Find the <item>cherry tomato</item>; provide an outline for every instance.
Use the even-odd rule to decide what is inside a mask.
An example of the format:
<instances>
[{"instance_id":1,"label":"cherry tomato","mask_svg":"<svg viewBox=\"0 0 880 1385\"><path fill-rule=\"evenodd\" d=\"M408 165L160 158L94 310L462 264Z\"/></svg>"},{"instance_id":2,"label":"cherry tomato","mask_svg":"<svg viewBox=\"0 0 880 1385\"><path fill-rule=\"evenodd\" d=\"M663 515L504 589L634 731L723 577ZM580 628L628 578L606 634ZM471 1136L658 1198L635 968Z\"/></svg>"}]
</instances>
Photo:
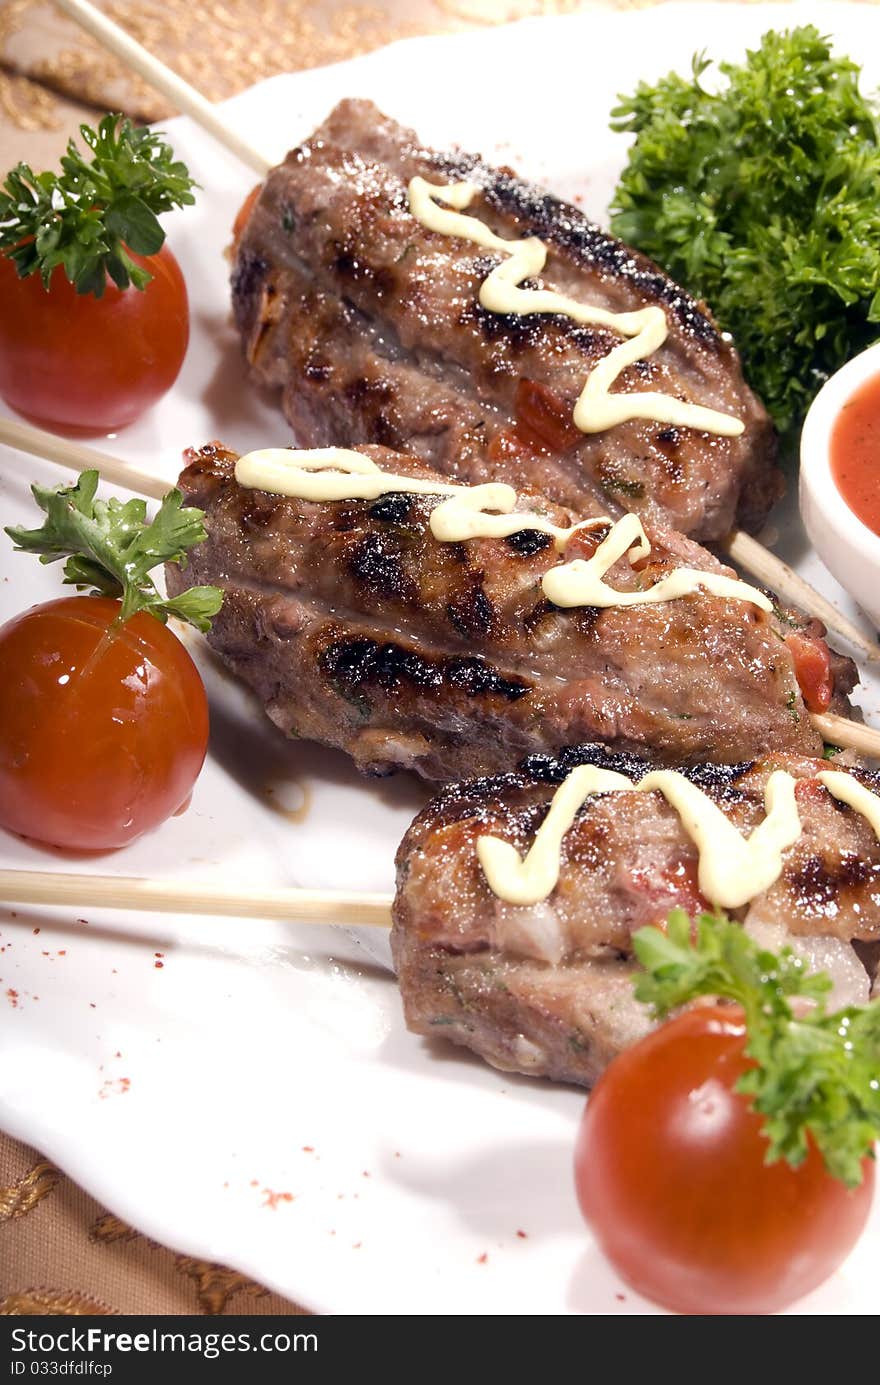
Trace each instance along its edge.
<instances>
[{"instance_id":1,"label":"cherry tomato","mask_svg":"<svg viewBox=\"0 0 880 1385\"><path fill-rule=\"evenodd\" d=\"M732 1087L747 1066L743 1020L737 1009L714 1006L694 1008L669 1021L613 1061L589 1098L576 1145L576 1185L582 1211L608 1258L633 1289L674 1310L700 1314L756 1314L779 1310L816 1287L841 1264L858 1238L869 1214L874 1182L874 1162L865 1159L863 1184L851 1191L829 1174L815 1146L798 1170L783 1162L764 1165L766 1142L759 1117Z\"/></svg>"},{"instance_id":2,"label":"cherry tomato","mask_svg":"<svg viewBox=\"0 0 880 1385\"><path fill-rule=\"evenodd\" d=\"M122 846L176 812L189 795L207 753L208 704L200 677L183 644L153 616L141 612L114 628L120 603L107 598L71 597L34 607L0 628L0 827L65 848L100 849Z\"/></svg>"},{"instance_id":3,"label":"cherry tomato","mask_svg":"<svg viewBox=\"0 0 880 1385\"><path fill-rule=\"evenodd\" d=\"M12 261L0 255L0 394L17 411L54 430L97 433L115 430L131 423L168 391L179 373L187 347L189 331L188 299L182 272L170 250L165 245L157 255L147 258L132 254L132 259L148 269L153 277L142 292L132 287L122 291L109 281L101 300L90 294L78 295L59 267L52 275L48 292L37 273L20 280Z\"/></svg>"}]
</instances>

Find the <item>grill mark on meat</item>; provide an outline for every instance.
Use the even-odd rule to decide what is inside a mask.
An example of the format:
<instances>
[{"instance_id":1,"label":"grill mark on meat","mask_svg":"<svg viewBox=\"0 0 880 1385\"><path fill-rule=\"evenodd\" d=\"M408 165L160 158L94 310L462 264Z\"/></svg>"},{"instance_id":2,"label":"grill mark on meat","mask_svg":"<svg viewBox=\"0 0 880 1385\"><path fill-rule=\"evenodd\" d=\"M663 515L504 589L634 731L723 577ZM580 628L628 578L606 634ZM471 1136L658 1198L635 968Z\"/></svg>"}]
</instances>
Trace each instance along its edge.
<instances>
[{"instance_id":1,"label":"grill mark on meat","mask_svg":"<svg viewBox=\"0 0 880 1385\"><path fill-rule=\"evenodd\" d=\"M205 581L224 587L226 600L209 638L215 649L250 683L282 729L343 747L365 768L408 767L440 780L496 770L532 754L557 755L563 745L605 740L616 749L642 753L648 745L661 760L702 762L710 755L735 764L756 751L820 752L821 740L803 713L795 688L791 653L766 615L746 616L740 605L703 593L663 607L559 610L540 594L541 575L558 560L550 545L526 554L498 538L443 545L432 537L429 518L440 496L404 496L367 501L305 502L240 488L234 482L235 455L215 446L192 454L181 482L187 501L205 510L208 539L194 550L185 573L171 565L166 576L171 594ZM659 564L673 567L683 559L718 571L719 563L685 540L653 536ZM433 475L420 461L375 449L367 454L381 468L424 478ZM526 493L519 503L541 507L553 523L569 524L568 513ZM646 579L622 561L611 578L625 590ZM346 689L358 698L358 717L341 700Z\"/></svg>"},{"instance_id":2,"label":"grill mark on meat","mask_svg":"<svg viewBox=\"0 0 880 1385\"><path fill-rule=\"evenodd\" d=\"M321 658L322 671L349 697L359 693L364 687L375 683L388 692L407 684L440 692L448 686L472 696L497 695L509 701L516 701L530 691L527 683L502 677L499 670L478 657L430 659L396 644L362 640L339 640L330 647Z\"/></svg>"},{"instance_id":3,"label":"grill mark on meat","mask_svg":"<svg viewBox=\"0 0 880 1385\"><path fill-rule=\"evenodd\" d=\"M263 281L269 270L269 261L260 254L243 247L238 250L234 263L231 282L233 302L244 301L256 295L262 287Z\"/></svg>"},{"instance_id":4,"label":"grill mark on meat","mask_svg":"<svg viewBox=\"0 0 880 1385\"><path fill-rule=\"evenodd\" d=\"M677 449L681 442L681 430L675 426L670 426L662 429L656 434L656 439L664 448L672 450Z\"/></svg>"},{"instance_id":5,"label":"grill mark on meat","mask_svg":"<svg viewBox=\"0 0 880 1385\"><path fill-rule=\"evenodd\" d=\"M357 544L349 560L349 569L355 581L367 591L402 600L413 600L417 595L414 584L406 575L401 561L400 552L389 535L374 532L366 534Z\"/></svg>"},{"instance_id":6,"label":"grill mark on meat","mask_svg":"<svg viewBox=\"0 0 880 1385\"><path fill-rule=\"evenodd\" d=\"M427 666L434 664L456 666L456 677L450 680L450 685L468 691L466 674L457 666L474 664L486 667L486 660L463 652L473 641L450 638L445 644L438 641L419 640L419 657L424 659ZM298 623L304 620L311 624L327 622L336 630L347 624L365 624L364 614L354 606L341 602L322 601L309 594L297 592L297 605L301 614ZM528 661L509 657L503 670L493 666L501 679L513 687L523 686L524 690L518 697L530 693L553 693L558 687L559 679L553 673L532 667ZM211 581L225 593L243 592L263 602L286 598L287 593L280 586L236 574L234 580L227 574L215 573ZM400 632L388 621L371 616L369 622L371 634L369 643L391 647ZM474 674L474 691L490 691L482 677ZM427 676L422 686L435 686ZM279 630L287 628L282 620ZM185 584L180 584L177 589L182 590Z\"/></svg>"},{"instance_id":7,"label":"grill mark on meat","mask_svg":"<svg viewBox=\"0 0 880 1385\"><path fill-rule=\"evenodd\" d=\"M522 556L531 556L541 551L549 546L552 540L550 535L537 530L529 530L525 529L507 536L505 542L512 550Z\"/></svg>"},{"instance_id":8,"label":"grill mark on meat","mask_svg":"<svg viewBox=\"0 0 880 1385\"><path fill-rule=\"evenodd\" d=\"M521 762L518 774L503 780L486 779L472 786L475 792L485 783L485 794L490 797L506 788L521 787L530 782L558 785L576 768L582 765L591 765L621 774L637 782L655 766L651 759L628 752L617 752L600 743L566 747L558 755L537 755L528 757ZM724 764L709 761L699 764L683 764L679 771L719 803L745 801L749 796L736 786L739 780L754 768L754 762Z\"/></svg>"},{"instance_id":9,"label":"grill mark on meat","mask_svg":"<svg viewBox=\"0 0 880 1385\"><path fill-rule=\"evenodd\" d=\"M510 214L528 227L531 234L567 251L585 268L597 266L612 277L628 280L645 298L664 304L686 332L717 351L722 350L723 340L716 326L695 301L645 257L602 230L574 207L520 179L512 172L494 170L477 157L459 159L440 156L434 162L450 181L471 180L478 183L489 205L499 211Z\"/></svg>"},{"instance_id":10,"label":"grill mark on meat","mask_svg":"<svg viewBox=\"0 0 880 1385\"><path fill-rule=\"evenodd\" d=\"M875 892L880 890L880 862L868 860L850 851L837 858L827 855L810 855L795 868L785 871L785 881L797 900L802 911L812 916L827 916L831 905L836 904L842 891L856 889L870 882Z\"/></svg>"},{"instance_id":11,"label":"grill mark on meat","mask_svg":"<svg viewBox=\"0 0 880 1385\"><path fill-rule=\"evenodd\" d=\"M370 517L395 525L405 525L409 519L411 506L409 495L390 493L381 497L371 505L369 511Z\"/></svg>"},{"instance_id":12,"label":"grill mark on meat","mask_svg":"<svg viewBox=\"0 0 880 1385\"><path fill-rule=\"evenodd\" d=\"M240 237L238 257L258 255L270 266L278 298L269 305L245 272L233 276L233 304L256 379L283 389L283 406L301 444L313 446L375 442L416 453L447 474L469 480L532 478L536 488L579 511L600 497L617 513L629 509L706 538L721 538L736 523L759 528L782 483L773 463L775 444L767 415L742 382L735 353L700 306L649 262L587 221L579 211L472 156L429 151L366 102L342 102L319 131L271 173ZM487 450L515 422L515 390L521 377L552 388L560 398L575 398L590 367L620 338L557 315L493 315L476 302L482 264L495 260L462 242L426 231L409 216L405 187L412 174L458 176L469 167L484 191L476 213L502 235L540 233L549 247L546 283L622 312L659 300L670 310L671 335L655 357L624 372L618 389L653 387L745 418L743 439L718 439L686 430L674 444L649 421L634 421L596 435L584 435L563 455L531 455L526 448L488 457ZM279 230L283 207L294 214L294 231Z\"/></svg>"},{"instance_id":13,"label":"grill mark on meat","mask_svg":"<svg viewBox=\"0 0 880 1385\"><path fill-rule=\"evenodd\" d=\"M449 618L456 630L463 636L476 639L486 639L498 631L498 622L494 608L483 587L485 573L472 570L468 574L467 585L447 607Z\"/></svg>"}]
</instances>

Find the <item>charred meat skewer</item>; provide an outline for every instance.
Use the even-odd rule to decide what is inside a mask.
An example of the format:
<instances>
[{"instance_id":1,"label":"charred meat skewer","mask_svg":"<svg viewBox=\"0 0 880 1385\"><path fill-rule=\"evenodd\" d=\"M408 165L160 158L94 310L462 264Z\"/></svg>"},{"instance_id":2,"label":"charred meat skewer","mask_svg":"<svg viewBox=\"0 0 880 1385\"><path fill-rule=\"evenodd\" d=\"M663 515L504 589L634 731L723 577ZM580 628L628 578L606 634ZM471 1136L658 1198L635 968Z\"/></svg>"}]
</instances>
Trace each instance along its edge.
<instances>
[{"instance_id":1,"label":"charred meat skewer","mask_svg":"<svg viewBox=\"0 0 880 1385\"><path fill-rule=\"evenodd\" d=\"M214 443L191 454L180 482L186 501L206 511L207 542L194 551L189 568L167 570L170 591L206 581L224 588L224 604L208 639L224 660L254 690L282 731L343 748L367 773L406 768L440 782L508 768L525 756L599 738L620 749L649 749L662 759L737 761L774 751L821 755L822 740L811 724L798 682L798 669L819 669L840 711L855 678L852 664L829 653L820 632L794 615L769 615L752 604L703 592L664 604L563 610L545 599L539 582L559 558L547 536L525 529L506 538L443 543L432 536L429 517L442 496L386 495L372 501L305 502L242 487L234 481L235 455ZM724 573L717 560L689 540L648 530L654 548L646 566L620 559L608 577L621 590L641 589L681 565ZM362 450L385 470L439 480L421 461L371 448ZM517 502L565 527L572 516L526 491ZM572 541L596 544L596 533Z\"/></svg>"},{"instance_id":2,"label":"charred meat skewer","mask_svg":"<svg viewBox=\"0 0 880 1385\"><path fill-rule=\"evenodd\" d=\"M577 764L596 764L638 780L652 765L594 745L573 748L560 757L533 756L515 773L448 787L419 814L399 847L392 946L408 1027L419 1034L445 1038L469 1048L499 1068L589 1085L616 1054L647 1031L650 1019L632 995L632 933L646 924L661 924L677 905L692 914L707 906L697 884L697 853L677 814L659 793L604 793L588 799L562 844L559 882L549 898L532 906L509 905L492 893L477 857L476 840L482 834L498 835L524 853L532 842L557 787ZM795 794L803 832L785 853L780 879L737 913L746 928L775 950L787 943L834 978L837 1003L866 1003L880 954L880 844L864 817L839 804L815 777L826 762L775 755L770 762L732 766L704 765L684 770L745 834L764 818L764 790L770 771L782 768L797 778ZM880 776L854 769L858 778L876 793Z\"/></svg>"},{"instance_id":3,"label":"charred meat skewer","mask_svg":"<svg viewBox=\"0 0 880 1385\"><path fill-rule=\"evenodd\" d=\"M237 242L232 279L235 316L255 381L283 390L283 407L301 446L383 444L421 456L439 471L470 481L498 479L532 487L578 512L597 502L618 513L627 509L703 540L721 539L737 524L755 530L782 489L769 417L743 381L736 351L715 326L709 314L647 259L599 229L575 208L470 154L435 152L366 101L347 100L270 175L244 220ZM523 316L486 311L478 302L479 285L502 257L467 241L428 230L410 212L406 187L415 175L437 184L465 180L477 184L478 196L468 210L508 241L537 235L549 249L541 284L618 314L656 305L664 310L670 331L661 349L623 371L614 391L658 391L734 415L746 425L741 437L723 437L636 419L587 436L572 425L572 408L588 373L621 339L608 326L581 326L561 314Z\"/></svg>"}]
</instances>

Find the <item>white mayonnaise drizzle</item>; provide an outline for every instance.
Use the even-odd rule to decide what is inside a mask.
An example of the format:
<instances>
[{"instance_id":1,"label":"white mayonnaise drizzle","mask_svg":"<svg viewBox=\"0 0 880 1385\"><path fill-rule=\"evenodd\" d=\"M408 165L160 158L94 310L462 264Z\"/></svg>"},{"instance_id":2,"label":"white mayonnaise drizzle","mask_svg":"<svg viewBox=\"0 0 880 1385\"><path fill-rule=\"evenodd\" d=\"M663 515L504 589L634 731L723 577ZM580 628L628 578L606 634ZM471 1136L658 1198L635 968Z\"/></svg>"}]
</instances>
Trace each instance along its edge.
<instances>
[{"instance_id":1,"label":"white mayonnaise drizzle","mask_svg":"<svg viewBox=\"0 0 880 1385\"><path fill-rule=\"evenodd\" d=\"M648 589L623 592L610 587L602 580L607 571L626 553L632 563L650 554L651 548L637 515L628 514L614 524L609 534L589 559L577 559L550 569L542 579L542 588L548 600L561 607L627 607L671 601L702 589L722 597L747 601L766 611L772 611L772 602L760 591L734 578L684 567L674 569Z\"/></svg>"},{"instance_id":2,"label":"white mayonnaise drizzle","mask_svg":"<svg viewBox=\"0 0 880 1385\"><path fill-rule=\"evenodd\" d=\"M685 831L699 850L698 884L703 895L716 906L735 910L771 886L782 871L782 853L798 839L802 829L794 794L795 780L784 770L771 773L765 789L765 818L746 839L706 794L678 771L654 770L637 783L620 774L590 766L576 768L555 793L549 810L525 859L507 842L485 834L477 839L476 852L490 888L502 901L530 906L546 899L558 883L561 843L587 798L592 794L616 791L642 792L659 791L679 814Z\"/></svg>"},{"instance_id":3,"label":"white mayonnaise drizzle","mask_svg":"<svg viewBox=\"0 0 880 1385\"><path fill-rule=\"evenodd\" d=\"M543 272L548 248L535 236L512 242L498 236L478 218L461 214L479 190L473 183L460 182L440 187L415 176L408 187L410 213L426 228L445 235L461 238L509 257L489 273L479 290L479 302L486 310L500 314L563 314L583 325L607 326L628 339L605 356L590 372L576 404L572 420L583 433L597 433L636 417L671 425L685 426L723 436L738 436L745 430L742 421L728 414L682 401L658 392L609 393L623 369L652 354L665 342L669 330L665 312L658 306L617 314L550 290L524 290L519 285Z\"/></svg>"},{"instance_id":4,"label":"white mayonnaise drizzle","mask_svg":"<svg viewBox=\"0 0 880 1385\"><path fill-rule=\"evenodd\" d=\"M403 490L416 494L452 494L463 488L434 481L427 482L382 472L371 459L355 451L338 448L295 450L287 448L267 448L253 451L238 458L235 468L235 479L239 485L289 497L319 502L353 499L376 499L385 494Z\"/></svg>"},{"instance_id":5,"label":"white mayonnaise drizzle","mask_svg":"<svg viewBox=\"0 0 880 1385\"><path fill-rule=\"evenodd\" d=\"M632 790L633 783L625 776L593 766L580 766L570 773L554 795L548 812L526 857L522 858L512 844L491 835L479 836L476 846L478 858L491 889L501 900L518 905L533 905L547 898L558 883L561 844L582 805L590 795L615 790Z\"/></svg>"},{"instance_id":6,"label":"white mayonnaise drizzle","mask_svg":"<svg viewBox=\"0 0 880 1385\"><path fill-rule=\"evenodd\" d=\"M834 798L852 808L866 818L875 835L880 839L880 798L850 775L837 771L820 771L817 776Z\"/></svg>"},{"instance_id":7,"label":"white mayonnaise drizzle","mask_svg":"<svg viewBox=\"0 0 880 1385\"><path fill-rule=\"evenodd\" d=\"M675 569L645 591L620 592L602 580L614 563L628 553L631 564L649 556L652 550L638 516L628 514L615 523L603 516L565 528L532 511L514 512L518 493L505 483L490 483L470 487L423 480L381 470L372 460L358 452L344 449L295 450L279 448L256 450L237 459L234 476L239 485L308 501L325 502L352 499L375 499L387 493L428 494L447 496L431 513L430 526L433 536L440 542L460 542L479 537L504 537L527 529L552 535L557 551L562 554L573 535L580 530L611 525L610 532L591 557L557 565L544 574L541 585L546 597L560 607L594 606L602 608L643 605L669 601L704 590L723 597L746 601L770 612L772 604L759 590L726 575L684 567Z\"/></svg>"},{"instance_id":8,"label":"white mayonnaise drizzle","mask_svg":"<svg viewBox=\"0 0 880 1385\"><path fill-rule=\"evenodd\" d=\"M770 887L778 878L782 869L782 853L799 839L802 829L795 798L795 779L785 771L773 771L765 786L765 819L745 838L706 793L677 771L659 770L647 774L638 785L640 791L659 790L680 816L685 831L697 847L699 855L698 883L703 896L720 908L737 909Z\"/></svg>"}]
</instances>

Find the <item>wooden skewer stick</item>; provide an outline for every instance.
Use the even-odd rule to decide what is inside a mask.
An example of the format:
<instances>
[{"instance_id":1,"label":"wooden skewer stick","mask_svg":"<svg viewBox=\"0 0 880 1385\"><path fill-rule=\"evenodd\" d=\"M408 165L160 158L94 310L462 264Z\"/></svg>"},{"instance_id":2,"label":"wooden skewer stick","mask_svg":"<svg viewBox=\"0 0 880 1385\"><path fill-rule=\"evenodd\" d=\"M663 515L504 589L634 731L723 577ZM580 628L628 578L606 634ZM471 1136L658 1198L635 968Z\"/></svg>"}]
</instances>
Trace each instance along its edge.
<instances>
[{"instance_id":1,"label":"wooden skewer stick","mask_svg":"<svg viewBox=\"0 0 880 1385\"><path fill-rule=\"evenodd\" d=\"M138 469L117 458L87 446L15 420L0 417L0 441L23 452L77 471L97 469L103 479L113 484L117 484L150 498L160 499L172 489L174 484Z\"/></svg>"},{"instance_id":2,"label":"wooden skewer stick","mask_svg":"<svg viewBox=\"0 0 880 1385\"><path fill-rule=\"evenodd\" d=\"M228 149L263 176L270 167L270 162L242 140L221 118L213 105L86 0L57 0L58 4L111 52L131 67ZM852 644L867 661L880 661L880 646L869 638L781 560L742 531L734 530L723 547L742 568L775 591L783 600L819 617L825 624Z\"/></svg>"},{"instance_id":3,"label":"wooden skewer stick","mask_svg":"<svg viewBox=\"0 0 880 1385\"><path fill-rule=\"evenodd\" d=\"M188 115L234 155L263 177L272 164L264 155L238 134L220 117L212 103L148 51L87 0L57 0L59 7L74 19L94 38L163 95L179 110Z\"/></svg>"},{"instance_id":4,"label":"wooden skewer stick","mask_svg":"<svg viewBox=\"0 0 880 1385\"><path fill-rule=\"evenodd\" d=\"M297 889L252 890L240 891L222 884L83 874L0 869L0 898L5 902L88 908L107 908L209 916L222 915L244 918L277 919L290 922L390 928L392 895Z\"/></svg>"},{"instance_id":5,"label":"wooden skewer stick","mask_svg":"<svg viewBox=\"0 0 880 1385\"><path fill-rule=\"evenodd\" d=\"M845 749L850 749L869 758L880 759L880 731L870 726L837 715L812 713L810 717L811 723L825 741Z\"/></svg>"},{"instance_id":6,"label":"wooden skewer stick","mask_svg":"<svg viewBox=\"0 0 880 1385\"><path fill-rule=\"evenodd\" d=\"M788 603L819 618L824 624L847 640L866 660L874 662L880 660L880 647L824 597L781 559L743 531L735 530L721 546L735 562L761 583L775 591Z\"/></svg>"},{"instance_id":7,"label":"wooden skewer stick","mask_svg":"<svg viewBox=\"0 0 880 1385\"><path fill-rule=\"evenodd\" d=\"M31 454L45 458L76 471L86 468L97 469L103 479L155 498L161 498L171 488L170 484L130 466L122 460L23 423L0 418L0 440ZM811 714L811 720L824 739L843 748L853 749L872 758L880 759L880 730L834 715Z\"/></svg>"}]
</instances>

